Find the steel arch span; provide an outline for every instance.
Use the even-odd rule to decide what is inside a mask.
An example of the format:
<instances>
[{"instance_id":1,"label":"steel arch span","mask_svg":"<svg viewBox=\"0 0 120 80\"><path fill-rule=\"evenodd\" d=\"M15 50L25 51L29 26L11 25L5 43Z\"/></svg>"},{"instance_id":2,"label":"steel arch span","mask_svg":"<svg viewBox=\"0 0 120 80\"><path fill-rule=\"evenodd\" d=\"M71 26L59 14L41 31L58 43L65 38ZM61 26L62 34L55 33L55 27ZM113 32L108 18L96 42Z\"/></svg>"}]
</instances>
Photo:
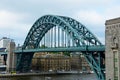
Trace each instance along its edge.
<instances>
[{"instance_id":1,"label":"steel arch span","mask_svg":"<svg viewBox=\"0 0 120 80\"><path fill-rule=\"evenodd\" d=\"M23 45L22 50L29 49L34 49L38 48L40 42L47 32L54 27L57 26L63 30L69 35L70 35L74 42L77 46L75 47L92 46L102 46L102 43L97 39L93 33L88 30L84 25L77 21L71 18L63 16L51 15L46 15L41 17L33 24L33 25L30 30L27 36ZM100 60L102 59L104 59L104 53L102 52L98 52L98 53L90 51L85 51L87 52L82 52L84 55L86 59L89 63L91 67L94 71L100 80L104 80L105 78L104 71L104 67L102 66L103 61ZM31 53L27 53L17 54L17 59L16 70L19 71L26 71L30 69L30 66L32 58L34 53L32 51ZM97 60L98 58L99 60Z\"/></svg>"},{"instance_id":2,"label":"steel arch span","mask_svg":"<svg viewBox=\"0 0 120 80\"><path fill-rule=\"evenodd\" d=\"M23 47L23 49L30 48L36 48L38 47L38 43L40 42L42 38L45 34L46 32L47 34L47 31L56 26L58 26L64 30L68 30L66 31L69 35L70 33L72 37L75 41L79 41L79 43L75 43L79 46L85 46L89 44L90 45L102 45L102 44L88 29L83 25L77 21L71 18L67 17L59 16L50 15L46 15L44 16L43 16L36 21L33 25L28 34L25 40Z\"/></svg>"}]
</instances>

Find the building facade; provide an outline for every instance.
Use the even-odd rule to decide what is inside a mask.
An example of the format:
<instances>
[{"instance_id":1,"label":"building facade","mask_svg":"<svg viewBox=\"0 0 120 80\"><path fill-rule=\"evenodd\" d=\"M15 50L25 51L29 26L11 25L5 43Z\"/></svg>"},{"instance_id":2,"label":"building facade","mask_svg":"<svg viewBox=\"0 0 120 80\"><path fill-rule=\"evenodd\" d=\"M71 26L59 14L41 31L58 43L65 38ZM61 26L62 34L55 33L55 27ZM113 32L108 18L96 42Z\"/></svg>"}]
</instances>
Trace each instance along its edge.
<instances>
[{"instance_id":1,"label":"building facade","mask_svg":"<svg viewBox=\"0 0 120 80\"><path fill-rule=\"evenodd\" d=\"M81 66L82 62L82 58L81 60L80 55L81 54L71 53L70 58L71 66L71 70L75 70L76 72L76 70L81 71L82 69L82 64Z\"/></svg>"},{"instance_id":2,"label":"building facade","mask_svg":"<svg viewBox=\"0 0 120 80\"><path fill-rule=\"evenodd\" d=\"M13 40L11 39L6 37L2 37L4 38L0 39L0 48L7 48L8 44Z\"/></svg>"},{"instance_id":3,"label":"building facade","mask_svg":"<svg viewBox=\"0 0 120 80\"><path fill-rule=\"evenodd\" d=\"M52 54L45 52L47 53L35 53L33 58L32 61L32 68L33 70L42 71L72 71L70 70L77 71L91 71L91 69L88 63L88 61L87 63L83 55L77 54L74 53L69 56L66 56L61 53L59 54Z\"/></svg>"},{"instance_id":4,"label":"building facade","mask_svg":"<svg viewBox=\"0 0 120 80\"><path fill-rule=\"evenodd\" d=\"M92 70L91 69L88 63L82 53L78 52L75 52L71 54L70 57L71 61L70 59L71 63L71 70L84 71L88 72Z\"/></svg>"},{"instance_id":5,"label":"building facade","mask_svg":"<svg viewBox=\"0 0 120 80\"><path fill-rule=\"evenodd\" d=\"M105 35L105 41L106 39L105 43L106 47L105 53L106 65L106 80L120 80L120 18L114 18L116 19L111 19L106 21L105 26L106 24Z\"/></svg>"},{"instance_id":6,"label":"building facade","mask_svg":"<svg viewBox=\"0 0 120 80\"><path fill-rule=\"evenodd\" d=\"M46 71L44 72L51 71L70 71L71 69L70 62L70 58L61 54L46 54L46 55L39 57L38 58L38 54L36 58L35 56L32 61L32 69L42 71Z\"/></svg>"}]
</instances>

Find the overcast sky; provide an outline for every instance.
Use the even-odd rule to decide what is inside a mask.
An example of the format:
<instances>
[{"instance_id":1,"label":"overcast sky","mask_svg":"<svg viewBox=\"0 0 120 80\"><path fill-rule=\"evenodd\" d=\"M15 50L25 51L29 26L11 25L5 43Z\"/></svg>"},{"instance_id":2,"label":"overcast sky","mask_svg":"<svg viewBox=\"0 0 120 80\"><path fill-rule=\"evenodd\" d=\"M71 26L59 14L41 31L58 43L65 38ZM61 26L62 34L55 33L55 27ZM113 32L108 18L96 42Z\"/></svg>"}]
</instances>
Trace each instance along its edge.
<instances>
[{"instance_id":1,"label":"overcast sky","mask_svg":"<svg viewBox=\"0 0 120 80\"><path fill-rule=\"evenodd\" d=\"M47 14L57 15L68 16L73 18L77 20L86 26L90 31L97 36L100 41L104 44L105 30L105 21L112 18L120 17L120 0L0 0L0 38L4 37L8 37L14 39L14 40L18 45L18 43L23 44L24 41L26 36L29 31L29 30L36 20L40 17Z\"/></svg>"}]
</instances>

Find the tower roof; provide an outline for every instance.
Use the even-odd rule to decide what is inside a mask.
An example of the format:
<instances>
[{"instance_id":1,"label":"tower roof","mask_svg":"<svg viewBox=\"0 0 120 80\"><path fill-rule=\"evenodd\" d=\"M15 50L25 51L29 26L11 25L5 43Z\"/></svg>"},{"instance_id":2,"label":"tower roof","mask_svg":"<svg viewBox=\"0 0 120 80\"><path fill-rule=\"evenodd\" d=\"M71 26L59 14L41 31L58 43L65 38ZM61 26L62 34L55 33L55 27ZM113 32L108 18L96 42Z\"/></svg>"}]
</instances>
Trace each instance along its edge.
<instances>
[{"instance_id":1,"label":"tower roof","mask_svg":"<svg viewBox=\"0 0 120 80\"><path fill-rule=\"evenodd\" d=\"M109 25L113 24L120 23L120 17L112 19L109 20L106 20L105 25Z\"/></svg>"}]
</instances>

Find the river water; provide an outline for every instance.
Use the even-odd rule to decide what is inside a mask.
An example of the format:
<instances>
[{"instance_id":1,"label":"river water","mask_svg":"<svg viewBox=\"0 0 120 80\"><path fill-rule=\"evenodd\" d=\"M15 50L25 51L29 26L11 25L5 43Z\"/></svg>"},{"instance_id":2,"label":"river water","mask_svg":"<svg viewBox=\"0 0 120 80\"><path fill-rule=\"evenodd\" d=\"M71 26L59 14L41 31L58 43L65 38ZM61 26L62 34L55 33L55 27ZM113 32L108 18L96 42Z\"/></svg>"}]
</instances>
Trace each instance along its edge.
<instances>
[{"instance_id":1,"label":"river water","mask_svg":"<svg viewBox=\"0 0 120 80\"><path fill-rule=\"evenodd\" d=\"M96 76L94 75L96 74L78 74L64 75L59 75L55 74L57 75L46 75L38 76L34 76L20 77L14 77L4 78L0 78L0 80L97 80Z\"/></svg>"}]
</instances>

